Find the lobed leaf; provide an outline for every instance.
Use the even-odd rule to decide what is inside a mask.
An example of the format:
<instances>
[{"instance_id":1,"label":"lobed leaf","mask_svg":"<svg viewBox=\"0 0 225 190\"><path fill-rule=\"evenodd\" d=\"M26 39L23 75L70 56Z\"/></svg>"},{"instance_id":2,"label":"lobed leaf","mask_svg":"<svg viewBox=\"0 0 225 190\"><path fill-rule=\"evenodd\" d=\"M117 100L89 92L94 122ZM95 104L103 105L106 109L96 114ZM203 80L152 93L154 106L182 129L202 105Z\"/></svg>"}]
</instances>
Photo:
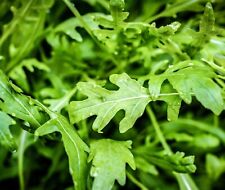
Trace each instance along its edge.
<instances>
[{"instance_id":1,"label":"lobed leaf","mask_svg":"<svg viewBox=\"0 0 225 190\"><path fill-rule=\"evenodd\" d=\"M4 73L0 70L0 97L1 101L0 103L0 107L4 112L9 114L13 116L14 117L21 119L28 122L32 128L36 128L39 127L43 120L43 116L40 112L38 108L38 107L33 104L32 99L22 94L17 92L9 82L7 78Z\"/></svg>"},{"instance_id":2,"label":"lobed leaf","mask_svg":"<svg viewBox=\"0 0 225 190\"><path fill-rule=\"evenodd\" d=\"M62 140L64 144L65 150L68 156L69 160L69 162L70 172L73 178L74 185L76 190L86 190L87 170L87 156L86 152L90 151L89 150L88 146L84 143L75 130L68 122L65 117L59 114L56 114L52 112L52 118L36 130L35 133L38 136L40 136L48 134L53 132L58 131L60 132L62 136Z\"/></svg>"},{"instance_id":3,"label":"lobed leaf","mask_svg":"<svg viewBox=\"0 0 225 190\"><path fill-rule=\"evenodd\" d=\"M133 156L129 149L131 148L131 141L116 141L109 139L100 139L102 140L95 141L91 143L90 150L89 161L91 161L92 159L91 176L95 178L93 183L92 190L108 190L112 189L115 180L117 180L120 185L124 185L125 183L126 178L125 167L127 162L133 170L134 168L135 170L135 164Z\"/></svg>"},{"instance_id":4,"label":"lobed leaf","mask_svg":"<svg viewBox=\"0 0 225 190\"><path fill-rule=\"evenodd\" d=\"M119 87L119 90L113 91L108 90L98 85L88 82L82 82L78 83L77 87L80 92L88 97L88 98L82 101L74 101L70 103L69 108L69 113L70 119L72 123L76 123L91 116L96 115L97 116L93 124L93 129L99 132L106 126L119 110L125 110L125 116L120 123L119 129L121 133L125 132L133 126L135 122L143 113L147 104L150 102L150 99L146 89L139 84L136 80L130 78L127 74L123 73L124 74L115 74L110 76L110 81Z\"/></svg>"},{"instance_id":5,"label":"lobed leaf","mask_svg":"<svg viewBox=\"0 0 225 190\"><path fill-rule=\"evenodd\" d=\"M197 99L204 107L209 109L217 115L219 115L224 108L224 103L222 95L222 91L220 87L212 80L213 74L213 72L209 69L198 67L199 68L193 67L189 67L180 70L175 73L177 74L169 77L168 78L169 82L171 83L174 89L176 89L182 99L187 103L191 103L192 96L192 92L196 97Z\"/></svg>"},{"instance_id":6,"label":"lobed leaf","mask_svg":"<svg viewBox=\"0 0 225 190\"><path fill-rule=\"evenodd\" d=\"M16 81L18 85L26 91L29 91L30 89L27 77L24 69L26 68L28 71L33 72L34 72L35 67L36 68L42 71L49 72L50 70L45 64L37 60L38 59L30 58L32 59L27 59L23 60L20 64L14 67L9 74L9 77Z\"/></svg>"}]
</instances>

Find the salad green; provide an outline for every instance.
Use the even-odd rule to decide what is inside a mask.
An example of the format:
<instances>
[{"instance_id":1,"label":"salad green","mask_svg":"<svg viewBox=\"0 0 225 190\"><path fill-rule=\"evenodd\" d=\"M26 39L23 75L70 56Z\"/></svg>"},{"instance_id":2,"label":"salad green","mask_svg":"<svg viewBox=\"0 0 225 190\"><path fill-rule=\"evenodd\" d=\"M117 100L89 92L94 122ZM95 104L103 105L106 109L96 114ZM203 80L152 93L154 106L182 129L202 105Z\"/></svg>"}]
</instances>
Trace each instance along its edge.
<instances>
[{"instance_id":1,"label":"salad green","mask_svg":"<svg viewBox=\"0 0 225 190\"><path fill-rule=\"evenodd\" d=\"M223 181L225 174L225 155L223 151L225 143L224 113L225 105L225 5L223 0L163 0L159 1L97 0L11 0L13 1L1 0L0 9L0 189L40 190L44 189L107 190L131 189L204 190L225 189Z\"/></svg>"}]
</instances>

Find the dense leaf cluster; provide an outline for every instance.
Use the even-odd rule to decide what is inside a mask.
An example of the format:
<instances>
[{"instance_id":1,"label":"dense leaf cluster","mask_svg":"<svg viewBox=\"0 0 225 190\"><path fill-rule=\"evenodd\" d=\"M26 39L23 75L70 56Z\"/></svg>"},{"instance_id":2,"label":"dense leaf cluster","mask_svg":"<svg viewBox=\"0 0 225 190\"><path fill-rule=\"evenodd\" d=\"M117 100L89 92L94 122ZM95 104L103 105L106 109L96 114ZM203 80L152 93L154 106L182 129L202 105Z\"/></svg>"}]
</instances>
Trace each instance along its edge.
<instances>
[{"instance_id":1,"label":"dense leaf cluster","mask_svg":"<svg viewBox=\"0 0 225 190\"><path fill-rule=\"evenodd\" d=\"M60 0L1 0L0 9L0 189L40 190L45 189L107 190L126 189L155 189L208 190L225 188L223 180L225 173L225 156L223 151L225 144L224 114L225 104L225 16L223 0L186 0L164 1L89 0L78 1Z\"/></svg>"}]
</instances>

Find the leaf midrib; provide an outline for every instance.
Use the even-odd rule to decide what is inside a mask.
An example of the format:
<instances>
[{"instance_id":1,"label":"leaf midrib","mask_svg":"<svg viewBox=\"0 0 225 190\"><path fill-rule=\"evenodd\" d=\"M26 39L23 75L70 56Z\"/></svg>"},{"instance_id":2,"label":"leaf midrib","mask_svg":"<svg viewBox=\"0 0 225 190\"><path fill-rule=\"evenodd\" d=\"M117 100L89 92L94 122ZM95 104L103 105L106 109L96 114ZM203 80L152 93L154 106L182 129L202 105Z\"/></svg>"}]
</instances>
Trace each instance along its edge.
<instances>
[{"instance_id":1,"label":"leaf midrib","mask_svg":"<svg viewBox=\"0 0 225 190\"><path fill-rule=\"evenodd\" d=\"M105 105L107 104L114 103L116 104L121 102L126 101L138 99L147 99L149 98L150 100L150 96L148 95L144 95L142 96L138 96L134 97L124 98L117 100L111 100L103 102L89 106L88 106L84 108L76 109L76 112L81 111L79 110L90 108L88 109L92 108ZM88 100L87 98L86 100ZM75 101L74 103L76 103Z\"/></svg>"}]
</instances>

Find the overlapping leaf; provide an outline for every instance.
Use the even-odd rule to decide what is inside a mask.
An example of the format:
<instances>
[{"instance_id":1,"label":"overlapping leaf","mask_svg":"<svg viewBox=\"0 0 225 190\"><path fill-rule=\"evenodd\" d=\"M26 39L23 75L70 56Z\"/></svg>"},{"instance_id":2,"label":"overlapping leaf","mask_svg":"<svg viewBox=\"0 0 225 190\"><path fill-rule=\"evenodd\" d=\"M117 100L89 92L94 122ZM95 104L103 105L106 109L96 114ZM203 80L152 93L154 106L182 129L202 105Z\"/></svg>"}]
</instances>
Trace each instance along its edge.
<instances>
[{"instance_id":1,"label":"overlapping leaf","mask_svg":"<svg viewBox=\"0 0 225 190\"><path fill-rule=\"evenodd\" d=\"M127 162L133 170L134 168L135 170L135 164L133 156L129 149L130 147L131 149L131 142L129 141L116 141L109 139L102 139L91 143L90 153L89 160L92 160L91 176L95 178L93 184L92 190L111 190L113 186L115 180L117 180L120 185L124 185L125 183L126 178L125 167Z\"/></svg>"},{"instance_id":2,"label":"overlapping leaf","mask_svg":"<svg viewBox=\"0 0 225 190\"><path fill-rule=\"evenodd\" d=\"M0 127L0 144L1 144L7 148L8 149L12 151L16 149L16 144L12 135L9 128L10 125L14 124L14 122L12 118L10 117L5 113L0 111L0 122L1 120Z\"/></svg>"},{"instance_id":3,"label":"overlapping leaf","mask_svg":"<svg viewBox=\"0 0 225 190\"><path fill-rule=\"evenodd\" d=\"M125 116L120 123L120 132L124 132L133 126L135 122L143 113L147 104L150 102L150 99L146 89L139 84L136 80L132 79L126 74L123 74L115 74L110 76L110 81L119 87L119 90L113 91L108 90L98 85L88 82L80 82L77 86L79 91L88 97L88 98L82 101L74 101L70 103L69 108L69 112L70 118L72 123L75 123L94 115L98 115L97 116L93 124L93 129L99 132L106 126L119 110L125 110Z\"/></svg>"},{"instance_id":4,"label":"overlapping leaf","mask_svg":"<svg viewBox=\"0 0 225 190\"><path fill-rule=\"evenodd\" d=\"M16 7L12 6L13 17L7 25L5 25L2 37L0 39L0 52L8 51L11 59L7 60L8 56L6 56L4 60L5 67L0 67L5 70L6 68L7 72L13 70L14 66L18 65L22 58L28 55L35 46L36 42L40 41L40 36L43 34L45 19L47 12L54 2L53 0L45 1L41 0L31 0L33 1L25 0L20 1L12 2L18 5ZM8 50L6 50L3 48L4 43L10 46L9 47ZM6 40L10 38L10 43Z\"/></svg>"},{"instance_id":5,"label":"overlapping leaf","mask_svg":"<svg viewBox=\"0 0 225 190\"><path fill-rule=\"evenodd\" d=\"M191 103L191 99L192 93L196 96L197 100L205 107L209 109L217 115L221 113L221 112L224 108L224 103L222 95L222 91L220 87L212 80L213 74L213 73L210 69L198 67L198 68L194 67L190 67L178 71L177 70L176 75L169 77L169 80L172 85L178 92L183 100L187 103Z\"/></svg>"},{"instance_id":6,"label":"overlapping leaf","mask_svg":"<svg viewBox=\"0 0 225 190\"><path fill-rule=\"evenodd\" d=\"M23 120L28 122L32 127L37 128L43 120L43 116L40 112L38 108L32 103L32 99L15 91L12 87L4 73L0 70L0 99L1 97L0 107L3 111L15 117Z\"/></svg>"},{"instance_id":7,"label":"overlapping leaf","mask_svg":"<svg viewBox=\"0 0 225 190\"><path fill-rule=\"evenodd\" d=\"M26 91L29 91L29 85L28 80L26 74L24 70L26 68L28 71L33 72L34 72L34 68L36 68L40 70L48 72L49 70L49 69L44 63L40 62L36 59L28 59L24 60L9 73L10 78L11 78L16 81L18 85Z\"/></svg>"},{"instance_id":8,"label":"overlapping leaf","mask_svg":"<svg viewBox=\"0 0 225 190\"><path fill-rule=\"evenodd\" d=\"M224 108L224 103L222 95L222 89L218 85L213 79L216 75L209 67L205 66L198 62L199 65L191 63L186 65L186 67L182 67L187 63L179 63L183 66L179 69L179 64L172 69L170 68L163 74L159 75L155 75L150 79L149 84L149 91L151 96L154 100L161 99L167 102L170 107L170 111L174 111L174 113L171 112L174 118L179 113L180 101L179 99L176 99L177 103L175 106L174 97L167 97L163 98L159 97L160 92L163 82L167 79L175 90L179 93L179 95L186 103L191 104L193 94L197 99L204 107L209 109L217 115L221 113Z\"/></svg>"},{"instance_id":9,"label":"overlapping leaf","mask_svg":"<svg viewBox=\"0 0 225 190\"><path fill-rule=\"evenodd\" d=\"M86 152L90 150L89 149L88 146L84 143L75 130L68 122L65 117L59 114L56 114L52 112L51 115L52 118L43 125L36 130L35 134L39 136L45 135L53 132L58 131L60 132L62 136L62 140L64 144L67 155L68 155L69 161L70 172L73 178L74 185L76 189L77 190L86 190L87 170L87 156Z\"/></svg>"}]
</instances>

